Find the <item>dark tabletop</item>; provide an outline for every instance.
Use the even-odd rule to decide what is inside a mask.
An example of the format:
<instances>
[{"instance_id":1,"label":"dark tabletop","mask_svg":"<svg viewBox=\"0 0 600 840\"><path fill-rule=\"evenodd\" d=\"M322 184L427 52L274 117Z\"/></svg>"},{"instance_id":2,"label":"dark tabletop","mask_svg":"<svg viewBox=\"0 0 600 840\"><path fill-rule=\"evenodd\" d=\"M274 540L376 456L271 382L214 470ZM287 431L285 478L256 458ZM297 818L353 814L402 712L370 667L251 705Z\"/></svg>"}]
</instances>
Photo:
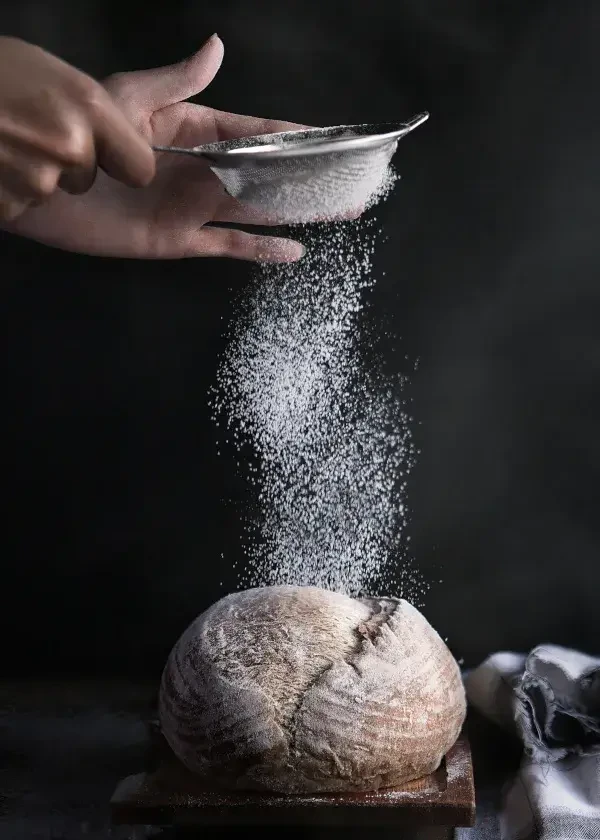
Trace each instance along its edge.
<instances>
[{"instance_id":1,"label":"dark tabletop","mask_svg":"<svg viewBox=\"0 0 600 840\"><path fill-rule=\"evenodd\" d=\"M155 690L152 684L118 682L0 684L0 840L95 840L155 837L170 838L168 832L144 828L110 827L108 803L118 781L125 776L144 771L148 758L147 721L152 718ZM518 754L506 741L505 737L476 717L470 719L470 734L474 757L480 822L493 823L494 808L504 778L516 765Z\"/></svg>"}]
</instances>

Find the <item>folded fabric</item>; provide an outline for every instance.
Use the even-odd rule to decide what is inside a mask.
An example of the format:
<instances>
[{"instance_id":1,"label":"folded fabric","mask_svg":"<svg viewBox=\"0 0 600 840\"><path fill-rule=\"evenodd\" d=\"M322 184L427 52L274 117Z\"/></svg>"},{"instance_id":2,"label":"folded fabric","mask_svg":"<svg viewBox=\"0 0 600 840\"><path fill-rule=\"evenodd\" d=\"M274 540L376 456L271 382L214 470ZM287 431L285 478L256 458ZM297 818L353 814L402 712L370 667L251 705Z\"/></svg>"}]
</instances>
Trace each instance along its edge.
<instances>
[{"instance_id":1,"label":"folded fabric","mask_svg":"<svg viewBox=\"0 0 600 840\"><path fill-rule=\"evenodd\" d=\"M500 840L600 840L600 659L556 646L544 645L536 648L527 656L504 652L493 655L464 679L470 704L485 716L520 737L524 750L522 764L517 777L506 792L499 820ZM461 837L478 837L475 829L462 833Z\"/></svg>"}]
</instances>

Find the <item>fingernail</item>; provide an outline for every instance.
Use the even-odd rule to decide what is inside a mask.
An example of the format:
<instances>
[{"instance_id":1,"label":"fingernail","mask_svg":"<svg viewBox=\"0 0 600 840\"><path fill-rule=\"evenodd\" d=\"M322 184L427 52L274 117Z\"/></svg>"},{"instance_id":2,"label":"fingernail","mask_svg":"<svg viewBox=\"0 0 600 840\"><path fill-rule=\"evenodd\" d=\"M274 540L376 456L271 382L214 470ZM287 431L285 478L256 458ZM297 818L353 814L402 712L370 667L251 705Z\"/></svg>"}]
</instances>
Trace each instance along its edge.
<instances>
[{"instance_id":1,"label":"fingernail","mask_svg":"<svg viewBox=\"0 0 600 840\"><path fill-rule=\"evenodd\" d=\"M209 37L189 58L194 58L212 42L220 39L216 32Z\"/></svg>"},{"instance_id":2,"label":"fingernail","mask_svg":"<svg viewBox=\"0 0 600 840\"><path fill-rule=\"evenodd\" d=\"M284 252L284 258L286 262L298 262L306 257L306 246L288 239Z\"/></svg>"}]
</instances>

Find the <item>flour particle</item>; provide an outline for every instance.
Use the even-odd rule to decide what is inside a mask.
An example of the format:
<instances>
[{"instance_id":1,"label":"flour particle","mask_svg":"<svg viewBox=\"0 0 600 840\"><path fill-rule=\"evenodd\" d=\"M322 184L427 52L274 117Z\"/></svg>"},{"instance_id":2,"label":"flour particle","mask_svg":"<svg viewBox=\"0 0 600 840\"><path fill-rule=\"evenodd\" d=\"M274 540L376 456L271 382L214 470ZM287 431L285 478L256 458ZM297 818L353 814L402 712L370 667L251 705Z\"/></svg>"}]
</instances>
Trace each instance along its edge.
<instances>
[{"instance_id":1,"label":"flour particle","mask_svg":"<svg viewBox=\"0 0 600 840\"><path fill-rule=\"evenodd\" d=\"M226 428L229 442L236 447L255 495L253 509L247 518L243 539L247 563L238 581L244 587L282 584L319 586L352 595L381 592L397 595L418 603L427 587L409 559L405 534L407 524L406 489L416 455L403 390L404 378L389 376L377 354L372 332L367 329L364 316L373 282L372 260L378 233L374 220L319 225L307 233L307 256L295 265L263 265L240 306L211 399L215 420Z\"/></svg>"}]
</instances>

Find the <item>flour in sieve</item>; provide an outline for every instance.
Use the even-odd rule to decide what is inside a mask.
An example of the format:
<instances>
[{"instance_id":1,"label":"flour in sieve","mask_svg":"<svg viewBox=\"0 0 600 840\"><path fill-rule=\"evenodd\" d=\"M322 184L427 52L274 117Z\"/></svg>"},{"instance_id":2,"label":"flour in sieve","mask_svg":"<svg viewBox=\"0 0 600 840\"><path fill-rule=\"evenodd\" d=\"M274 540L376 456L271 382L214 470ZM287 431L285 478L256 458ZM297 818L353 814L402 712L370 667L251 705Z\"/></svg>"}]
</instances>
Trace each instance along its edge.
<instances>
[{"instance_id":1,"label":"flour in sieve","mask_svg":"<svg viewBox=\"0 0 600 840\"><path fill-rule=\"evenodd\" d=\"M231 194L263 211L274 220L281 223L294 224L348 217L363 209L372 207L391 190L396 176L389 163L397 144L391 144L378 150L359 153L325 156L307 172L302 169L298 171L296 161L282 162L275 172L269 171L269 178L261 168L250 172L243 170L220 171L220 175L228 187Z\"/></svg>"},{"instance_id":2,"label":"flour in sieve","mask_svg":"<svg viewBox=\"0 0 600 840\"><path fill-rule=\"evenodd\" d=\"M416 457L400 377L387 377L378 358L368 360L374 345L363 322L366 295L373 285L372 258L377 235L376 223L361 221L317 226L309 235L307 257L294 265L262 267L249 294L243 299L219 371L212 402L216 420L227 428L229 440L241 451L255 494L255 513L247 522L244 538L247 566L239 581L244 587L277 584L313 585L354 595L378 590L403 596L417 604L426 587L410 562L406 548L406 482ZM387 190L395 179L388 174Z\"/></svg>"}]
</instances>

